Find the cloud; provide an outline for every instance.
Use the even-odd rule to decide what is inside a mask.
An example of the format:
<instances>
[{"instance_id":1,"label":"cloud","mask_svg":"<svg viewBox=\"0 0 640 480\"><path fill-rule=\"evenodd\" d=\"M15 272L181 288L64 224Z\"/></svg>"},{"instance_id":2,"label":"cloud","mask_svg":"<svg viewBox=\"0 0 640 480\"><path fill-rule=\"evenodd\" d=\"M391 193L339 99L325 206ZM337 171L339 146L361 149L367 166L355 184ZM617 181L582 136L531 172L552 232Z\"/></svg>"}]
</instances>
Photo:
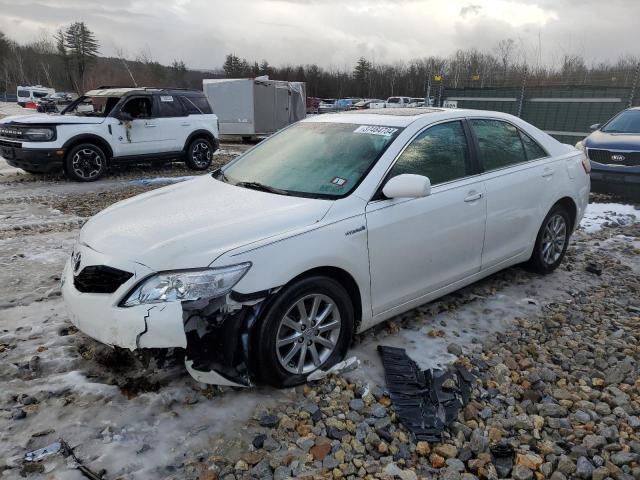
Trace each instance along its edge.
<instances>
[{"instance_id":1,"label":"cloud","mask_svg":"<svg viewBox=\"0 0 640 480\"><path fill-rule=\"evenodd\" d=\"M474 4L470 4L460 9L460 16L464 18L468 15L478 15L482 9L481 5Z\"/></svg>"},{"instance_id":2,"label":"cloud","mask_svg":"<svg viewBox=\"0 0 640 480\"><path fill-rule=\"evenodd\" d=\"M552 63L564 52L582 54L590 61L615 59L622 54L640 55L640 44L637 40L637 20L640 16L640 1L618 0L507 0L381 0L191 0L59 0L0 0L0 31L22 43L31 41L40 35L43 29L52 33L61 26L76 21L85 21L100 41L102 55L113 55L121 47L133 57L140 51L148 49L155 60L167 64L179 58L192 68L215 68L221 66L227 53L232 52L251 61L266 59L273 64L317 64L329 68L351 69L356 60L363 55L376 62L395 62L435 55L449 55L458 49L472 47L491 52L499 40L513 37L526 56Z\"/></svg>"}]
</instances>

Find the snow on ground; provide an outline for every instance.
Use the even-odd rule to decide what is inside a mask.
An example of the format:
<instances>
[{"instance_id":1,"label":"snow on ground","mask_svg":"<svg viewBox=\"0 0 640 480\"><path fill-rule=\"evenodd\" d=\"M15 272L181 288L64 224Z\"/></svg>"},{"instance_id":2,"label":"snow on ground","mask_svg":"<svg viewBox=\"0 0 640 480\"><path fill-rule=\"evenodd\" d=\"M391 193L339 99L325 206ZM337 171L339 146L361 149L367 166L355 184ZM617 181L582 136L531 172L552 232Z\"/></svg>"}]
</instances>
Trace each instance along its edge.
<instances>
[{"instance_id":1,"label":"snow on ground","mask_svg":"<svg viewBox=\"0 0 640 480\"><path fill-rule=\"evenodd\" d=\"M7 116L18 115L24 115L33 114L37 113L34 109L27 109L20 106L14 102L0 102L0 118Z\"/></svg>"},{"instance_id":2,"label":"snow on ground","mask_svg":"<svg viewBox=\"0 0 640 480\"><path fill-rule=\"evenodd\" d=\"M601 229L603 225L608 224L628 225L637 221L640 216L640 209L632 205L616 203L590 203L587 208L580 225L586 231L592 233Z\"/></svg>"},{"instance_id":3,"label":"snow on ground","mask_svg":"<svg viewBox=\"0 0 640 480\"><path fill-rule=\"evenodd\" d=\"M220 389L195 382L185 371L181 362L172 358L162 366L154 360L148 365L138 357L117 353L85 336L70 324L59 293L59 275L85 217L51 205L63 199L66 206L93 202L116 201L131 194L132 188L185 180L184 176L167 177L163 172L144 171L119 177L111 176L92 184L71 183L60 179L17 181L15 175L0 176L0 332L0 459L16 465L26 451L40 448L61 437L77 448L76 454L95 470L108 469L108 478L124 477L130 479L159 478L172 469L180 479L185 460L201 452L229 457L248 445L257 424L252 419L257 413L277 404L284 408L295 399L296 389L276 391L270 388ZM588 289L590 274L563 269L548 277L539 277L517 267L495 275L444 298L397 317L358 336L352 352L362 361L361 367L347 376L371 384L382 383L383 370L375 347L380 344L404 347L422 368L442 367L456 358L450 352L452 343L466 352L476 349L487 335L504 330L518 318L534 318L551 302L567 302L574 284ZM602 228L636 214L631 206L606 204L590 205L587 216L570 252L594 249L592 237ZM44 474L56 479L81 478L59 455L45 462ZM622 249L639 248L635 238L616 236L599 241L599 248L615 256ZM18 470L5 470L4 477L11 478Z\"/></svg>"}]
</instances>

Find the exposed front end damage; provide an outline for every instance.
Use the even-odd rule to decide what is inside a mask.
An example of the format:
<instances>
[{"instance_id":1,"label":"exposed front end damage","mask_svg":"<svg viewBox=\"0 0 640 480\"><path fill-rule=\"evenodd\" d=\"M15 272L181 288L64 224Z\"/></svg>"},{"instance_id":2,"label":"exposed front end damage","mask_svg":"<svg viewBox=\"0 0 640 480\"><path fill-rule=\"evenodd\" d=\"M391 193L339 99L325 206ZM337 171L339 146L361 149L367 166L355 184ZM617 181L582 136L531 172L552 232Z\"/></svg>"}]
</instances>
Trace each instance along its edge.
<instances>
[{"instance_id":1,"label":"exposed front end damage","mask_svg":"<svg viewBox=\"0 0 640 480\"><path fill-rule=\"evenodd\" d=\"M253 295L240 295L234 292L223 297L182 302L184 328L187 344L186 348L185 365L189 372L197 381L219 385L242 386L247 387L253 385L249 365L249 353L252 332L267 299L275 292L266 291Z\"/></svg>"}]
</instances>

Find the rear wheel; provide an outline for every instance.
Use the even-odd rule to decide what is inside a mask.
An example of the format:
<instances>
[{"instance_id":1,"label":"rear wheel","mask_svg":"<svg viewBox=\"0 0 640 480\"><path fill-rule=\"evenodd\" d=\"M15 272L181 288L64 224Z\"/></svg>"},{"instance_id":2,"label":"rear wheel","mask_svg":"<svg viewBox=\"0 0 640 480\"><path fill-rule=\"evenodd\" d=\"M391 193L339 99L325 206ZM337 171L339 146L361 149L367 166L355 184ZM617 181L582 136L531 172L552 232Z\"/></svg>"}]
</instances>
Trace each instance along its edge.
<instances>
[{"instance_id":1,"label":"rear wheel","mask_svg":"<svg viewBox=\"0 0 640 480\"><path fill-rule=\"evenodd\" d=\"M80 144L72 148L68 153L65 160L65 172L71 179L82 182L88 182L95 181L103 175L107 167L107 158L103 150L95 144L87 143L85 144Z\"/></svg>"},{"instance_id":2,"label":"rear wheel","mask_svg":"<svg viewBox=\"0 0 640 480\"><path fill-rule=\"evenodd\" d=\"M560 264L564 256L569 243L570 233L570 215L566 208L561 205L555 205L547 215L544 220L538 234L533 252L528 264L531 269L539 273L546 274L553 272Z\"/></svg>"},{"instance_id":3,"label":"rear wheel","mask_svg":"<svg viewBox=\"0 0 640 480\"><path fill-rule=\"evenodd\" d=\"M209 168L212 162L213 156L215 149L211 141L203 137L194 139L190 144L187 151L186 164L191 170L205 170Z\"/></svg>"},{"instance_id":4,"label":"rear wheel","mask_svg":"<svg viewBox=\"0 0 640 480\"><path fill-rule=\"evenodd\" d=\"M258 376L261 381L277 387L291 386L304 383L309 374L319 369L327 369L344 358L353 334L354 312L348 293L338 282L328 277L317 276L303 279L285 288L267 309L261 320L255 344L257 355L253 362L258 366Z\"/></svg>"}]
</instances>

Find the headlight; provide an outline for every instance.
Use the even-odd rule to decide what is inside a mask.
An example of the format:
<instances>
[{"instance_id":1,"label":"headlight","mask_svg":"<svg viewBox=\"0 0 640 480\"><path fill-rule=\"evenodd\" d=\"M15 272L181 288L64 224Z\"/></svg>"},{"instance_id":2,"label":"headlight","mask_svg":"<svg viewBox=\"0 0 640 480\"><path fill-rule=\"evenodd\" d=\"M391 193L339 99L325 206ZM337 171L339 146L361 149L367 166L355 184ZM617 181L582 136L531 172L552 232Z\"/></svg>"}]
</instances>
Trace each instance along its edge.
<instances>
[{"instance_id":1,"label":"headlight","mask_svg":"<svg viewBox=\"0 0 640 480\"><path fill-rule=\"evenodd\" d=\"M52 128L28 128L23 131L23 139L31 141L49 141L54 139L55 135L55 130Z\"/></svg>"},{"instance_id":2,"label":"headlight","mask_svg":"<svg viewBox=\"0 0 640 480\"><path fill-rule=\"evenodd\" d=\"M197 300L203 298L213 298L222 296L230 292L233 287L244 275L250 269L251 263L244 263L227 267L193 270L170 271L157 274L147 279L135 288L121 304L124 308L144 304L150 304L177 301Z\"/></svg>"}]
</instances>

